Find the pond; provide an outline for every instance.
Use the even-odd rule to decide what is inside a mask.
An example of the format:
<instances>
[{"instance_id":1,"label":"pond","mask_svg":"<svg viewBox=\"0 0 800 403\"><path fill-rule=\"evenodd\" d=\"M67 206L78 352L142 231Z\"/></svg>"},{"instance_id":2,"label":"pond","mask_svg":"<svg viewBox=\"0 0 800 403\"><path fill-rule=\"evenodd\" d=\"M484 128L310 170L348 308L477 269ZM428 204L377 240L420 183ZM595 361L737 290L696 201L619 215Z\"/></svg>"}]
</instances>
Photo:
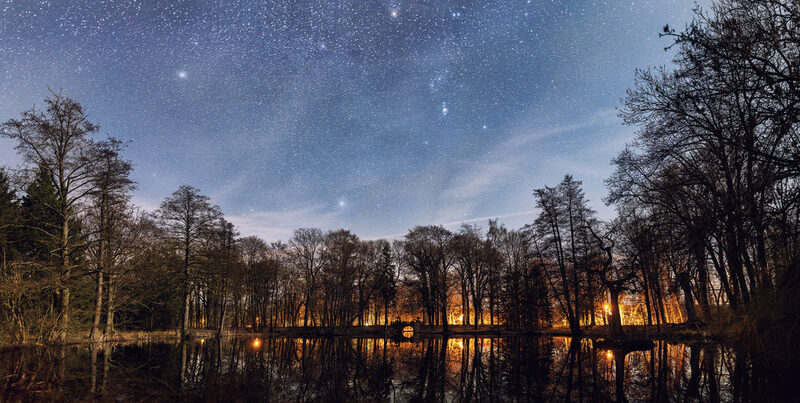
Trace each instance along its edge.
<instances>
[{"instance_id":1,"label":"pond","mask_svg":"<svg viewBox=\"0 0 800 403\"><path fill-rule=\"evenodd\" d=\"M750 355L727 346L711 344L686 345L657 341L652 349L632 352L601 350L590 339L540 337L472 338L431 338L399 343L382 339L360 339L234 338L176 343L155 343L139 345L72 346L49 348L20 348L0 350L0 374L3 378L0 396L1 401L100 400L131 401L175 400L206 401L623 401L790 401L797 387L794 375L766 366L755 366Z\"/></svg>"}]
</instances>

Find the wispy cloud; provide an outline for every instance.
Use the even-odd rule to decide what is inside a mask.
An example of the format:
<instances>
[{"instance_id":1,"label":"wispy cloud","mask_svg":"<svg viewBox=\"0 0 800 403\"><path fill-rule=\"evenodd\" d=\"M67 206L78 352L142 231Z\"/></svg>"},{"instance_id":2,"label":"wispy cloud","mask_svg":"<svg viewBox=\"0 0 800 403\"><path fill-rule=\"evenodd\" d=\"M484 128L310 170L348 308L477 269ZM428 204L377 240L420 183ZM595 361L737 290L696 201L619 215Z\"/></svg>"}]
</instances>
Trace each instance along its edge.
<instances>
[{"instance_id":1,"label":"wispy cloud","mask_svg":"<svg viewBox=\"0 0 800 403\"><path fill-rule=\"evenodd\" d=\"M436 221L445 222L461 222L462 218L475 214L475 210L479 200L485 200L487 194L507 184L509 179L520 177L520 171L529 167L525 160L532 157L537 143L552 137L610 124L613 118L613 110L601 109L582 121L570 124L545 127L536 127L536 118L531 118L511 131L512 135L484 154L474 158L474 162L468 163L462 171L451 179L439 197L439 209L436 215Z\"/></svg>"},{"instance_id":2,"label":"wispy cloud","mask_svg":"<svg viewBox=\"0 0 800 403\"><path fill-rule=\"evenodd\" d=\"M268 241L288 240L295 229L305 227L313 227L325 229L332 229L338 221L339 212L327 210L325 205L319 204L310 206L288 210L264 211L257 211L250 213L238 215L232 215L225 217L236 226L242 236L254 235Z\"/></svg>"}]
</instances>

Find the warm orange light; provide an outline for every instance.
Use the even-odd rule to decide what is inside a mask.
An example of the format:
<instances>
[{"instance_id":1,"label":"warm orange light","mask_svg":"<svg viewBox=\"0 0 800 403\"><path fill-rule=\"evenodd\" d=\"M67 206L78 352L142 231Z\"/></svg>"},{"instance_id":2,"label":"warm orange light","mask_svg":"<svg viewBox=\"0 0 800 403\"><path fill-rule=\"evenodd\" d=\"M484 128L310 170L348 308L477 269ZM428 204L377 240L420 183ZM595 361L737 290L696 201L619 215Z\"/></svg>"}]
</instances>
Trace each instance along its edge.
<instances>
[{"instance_id":1,"label":"warm orange light","mask_svg":"<svg viewBox=\"0 0 800 403\"><path fill-rule=\"evenodd\" d=\"M206 339L202 338L200 340L200 344L204 344L205 340Z\"/></svg>"},{"instance_id":2,"label":"warm orange light","mask_svg":"<svg viewBox=\"0 0 800 403\"><path fill-rule=\"evenodd\" d=\"M260 348L261 342L261 340L257 338L251 342L251 346L255 349L256 349Z\"/></svg>"},{"instance_id":3,"label":"warm orange light","mask_svg":"<svg viewBox=\"0 0 800 403\"><path fill-rule=\"evenodd\" d=\"M462 314L460 315L458 320L463 323L464 315Z\"/></svg>"},{"instance_id":4,"label":"warm orange light","mask_svg":"<svg viewBox=\"0 0 800 403\"><path fill-rule=\"evenodd\" d=\"M606 356L608 359L612 359L613 357L613 353L610 349L608 352L607 350Z\"/></svg>"},{"instance_id":5,"label":"warm orange light","mask_svg":"<svg viewBox=\"0 0 800 403\"><path fill-rule=\"evenodd\" d=\"M610 313L610 305L607 303L606 302L603 306L604 310L609 313Z\"/></svg>"}]
</instances>

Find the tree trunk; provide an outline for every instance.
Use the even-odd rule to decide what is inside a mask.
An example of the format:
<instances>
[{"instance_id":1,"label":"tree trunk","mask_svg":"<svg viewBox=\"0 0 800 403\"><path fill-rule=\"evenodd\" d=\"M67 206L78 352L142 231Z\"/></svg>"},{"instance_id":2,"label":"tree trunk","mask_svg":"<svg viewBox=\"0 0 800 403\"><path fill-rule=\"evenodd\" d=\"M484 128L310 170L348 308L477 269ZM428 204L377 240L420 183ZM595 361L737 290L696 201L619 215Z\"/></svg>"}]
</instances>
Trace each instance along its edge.
<instances>
[{"instance_id":1,"label":"tree trunk","mask_svg":"<svg viewBox=\"0 0 800 403\"><path fill-rule=\"evenodd\" d=\"M69 249L69 218L66 214L66 211L62 211L63 216L61 240L61 273L59 299L59 318L57 328L57 341L62 343L66 342L69 320L70 289L66 283L69 281L70 274Z\"/></svg>"},{"instance_id":2,"label":"tree trunk","mask_svg":"<svg viewBox=\"0 0 800 403\"><path fill-rule=\"evenodd\" d=\"M225 299L223 296L220 302L220 320L218 330L218 336L221 336L223 332L226 315L227 309L226 311L226 306Z\"/></svg>"},{"instance_id":3,"label":"tree trunk","mask_svg":"<svg viewBox=\"0 0 800 403\"><path fill-rule=\"evenodd\" d=\"M106 225L105 202L105 193L103 193L100 202L98 247L96 268L97 270L97 282L96 299L93 323L90 335L90 339L94 341L99 341L103 338L100 332L100 324L102 308L103 290L103 271L105 268L106 242Z\"/></svg>"},{"instance_id":4,"label":"tree trunk","mask_svg":"<svg viewBox=\"0 0 800 403\"><path fill-rule=\"evenodd\" d=\"M684 302L687 315L687 323L695 323L699 322L695 309L693 296L692 294L690 277L688 272L683 272L678 275L678 283L684 294Z\"/></svg>"},{"instance_id":5,"label":"tree trunk","mask_svg":"<svg viewBox=\"0 0 800 403\"><path fill-rule=\"evenodd\" d=\"M621 313L619 307L619 295L621 291L619 286L614 285L610 285L609 288L611 311L610 315L609 332L610 338L614 340L620 340L625 337L623 328L621 322Z\"/></svg>"},{"instance_id":6,"label":"tree trunk","mask_svg":"<svg viewBox=\"0 0 800 403\"><path fill-rule=\"evenodd\" d=\"M103 275L102 270L98 269L97 278L96 301L95 305L93 322L93 326L91 330L90 339L96 342L101 340L102 336L100 330L100 325L102 310L103 288Z\"/></svg>"},{"instance_id":7,"label":"tree trunk","mask_svg":"<svg viewBox=\"0 0 800 403\"><path fill-rule=\"evenodd\" d=\"M106 324L105 331L105 339L107 340L111 337L114 330L114 313L115 309L113 300L114 292L114 287L112 282L112 278L110 274L106 282L106 287L108 295L107 302Z\"/></svg>"},{"instance_id":8,"label":"tree trunk","mask_svg":"<svg viewBox=\"0 0 800 403\"><path fill-rule=\"evenodd\" d=\"M190 288L189 255L190 251L189 242L188 229L185 235L184 244L184 274L183 283L184 300L182 316L183 316L181 324L181 338L185 338L188 334L189 324L190 296Z\"/></svg>"}]
</instances>

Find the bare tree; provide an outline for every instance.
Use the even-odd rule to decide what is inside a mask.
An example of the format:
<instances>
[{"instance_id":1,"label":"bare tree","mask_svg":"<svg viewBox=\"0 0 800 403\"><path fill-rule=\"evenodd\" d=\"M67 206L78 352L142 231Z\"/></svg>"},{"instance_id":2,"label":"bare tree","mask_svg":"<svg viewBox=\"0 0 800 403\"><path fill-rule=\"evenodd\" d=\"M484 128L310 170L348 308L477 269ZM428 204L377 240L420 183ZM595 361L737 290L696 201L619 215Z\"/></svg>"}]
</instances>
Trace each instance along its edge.
<instances>
[{"instance_id":1,"label":"bare tree","mask_svg":"<svg viewBox=\"0 0 800 403\"><path fill-rule=\"evenodd\" d=\"M100 323L103 305L104 283L104 276L109 264L109 238L113 230L125 216L130 195L130 191L135 187L130 177L132 166L130 162L122 159L119 154L123 147L122 143L118 140L112 138L106 141L98 142L95 150L96 166L93 176L94 188L90 194L91 201L89 205L87 221L94 224L91 228L90 239L92 239L90 256L93 262L96 279L96 293L93 323L89 337L94 340L101 340Z\"/></svg>"},{"instance_id":2,"label":"bare tree","mask_svg":"<svg viewBox=\"0 0 800 403\"><path fill-rule=\"evenodd\" d=\"M181 269L183 301L181 328L181 334L184 338L188 333L191 289L193 280L193 271L201 262L201 242L204 236L216 220L220 217L221 213L217 206L211 205L208 197L200 193L199 189L184 184L170 196L163 201L157 213L168 241L172 242L182 256L182 265Z\"/></svg>"},{"instance_id":3,"label":"bare tree","mask_svg":"<svg viewBox=\"0 0 800 403\"><path fill-rule=\"evenodd\" d=\"M324 261L322 255L324 238L322 233L319 229L311 228L296 229L292 238L289 243L290 251L294 263L302 274L305 285L304 290L304 307L303 326L308 327L309 317L314 324L314 319L313 315L315 307L315 302L314 294L317 290L318 283L318 278L323 266Z\"/></svg>"}]
</instances>

